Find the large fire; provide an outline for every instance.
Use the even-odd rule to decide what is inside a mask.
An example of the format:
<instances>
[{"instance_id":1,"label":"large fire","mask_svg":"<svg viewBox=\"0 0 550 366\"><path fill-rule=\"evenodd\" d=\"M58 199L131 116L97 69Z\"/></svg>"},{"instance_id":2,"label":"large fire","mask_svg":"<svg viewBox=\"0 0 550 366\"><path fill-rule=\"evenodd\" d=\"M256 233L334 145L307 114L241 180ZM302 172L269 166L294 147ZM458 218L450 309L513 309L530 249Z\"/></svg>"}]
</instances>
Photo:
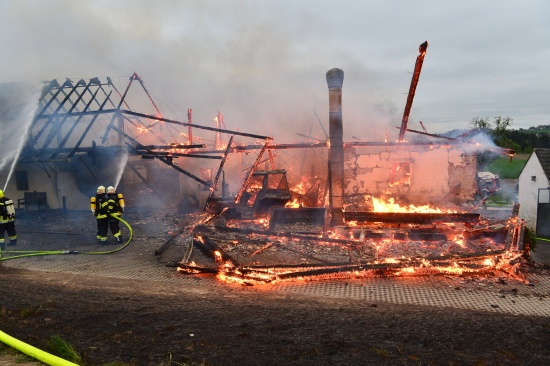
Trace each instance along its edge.
<instances>
[{"instance_id":1,"label":"large fire","mask_svg":"<svg viewBox=\"0 0 550 366\"><path fill-rule=\"evenodd\" d=\"M449 275L472 275L486 273L500 273L517 280L524 281L519 269L523 252L519 249L523 222L514 216L508 220L493 222L481 220L475 223L449 222L424 225L409 224L396 226L382 223L348 225L317 233L281 232L269 232L265 219L230 222L225 229L200 226L195 227L194 241L199 248L208 253L218 266L214 268L194 262L181 263L178 270L187 273L216 273L217 278L225 282L242 284L269 283L318 279L353 278L444 274ZM419 212L417 206L406 206L403 212ZM443 212L432 207L424 207L431 215ZM381 207L398 208L389 199Z\"/></svg>"},{"instance_id":2,"label":"large fire","mask_svg":"<svg viewBox=\"0 0 550 366\"><path fill-rule=\"evenodd\" d=\"M440 213L444 212L441 209L433 207L429 205L422 205L418 206L411 204L402 206L394 200L393 196L388 199L379 198L367 196L372 202L373 208L372 212L400 212L423 213ZM444 211L447 212L452 212L450 211Z\"/></svg>"}]
</instances>

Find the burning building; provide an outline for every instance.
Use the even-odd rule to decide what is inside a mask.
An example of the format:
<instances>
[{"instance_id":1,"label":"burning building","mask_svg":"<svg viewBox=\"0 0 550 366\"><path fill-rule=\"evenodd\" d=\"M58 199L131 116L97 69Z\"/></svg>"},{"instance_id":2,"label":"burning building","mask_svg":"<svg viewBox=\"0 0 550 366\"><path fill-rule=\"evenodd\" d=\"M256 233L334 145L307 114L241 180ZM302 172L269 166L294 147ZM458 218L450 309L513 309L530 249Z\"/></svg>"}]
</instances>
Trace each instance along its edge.
<instances>
[{"instance_id":1,"label":"burning building","mask_svg":"<svg viewBox=\"0 0 550 366\"><path fill-rule=\"evenodd\" d=\"M344 143L343 138L342 98L343 70L333 69L326 73L329 92L329 138L324 147L328 150L326 182L314 207L303 204L305 195L301 196L297 207L287 204L285 208L266 209L264 216L251 216L245 221L242 217L226 216L222 223L214 219L226 214L228 207L219 207L212 216L197 223L185 237L189 249L177 266L184 273L215 273L222 279L250 283L256 281L270 282L296 279L415 274L464 274L503 270L508 276L520 278L518 270L521 261L524 222L517 217L517 208L505 219L490 219L481 215L477 192L476 142L447 138L415 141ZM198 248L205 256L194 254L192 248ZM276 149L282 146L270 145L267 149ZM308 145L318 148L324 144Z\"/></svg>"},{"instance_id":2,"label":"burning building","mask_svg":"<svg viewBox=\"0 0 550 366\"><path fill-rule=\"evenodd\" d=\"M188 110L187 121L183 122L164 117L146 88L142 79L135 73L130 77L126 88L121 92L109 77L62 81L52 80L36 86L4 85L0 105L4 118L4 131L14 131L13 135L3 133L0 178L7 184L3 187L20 209L56 209L81 210L88 209L90 199L98 185L112 185L126 192L129 207L141 203L150 205L156 202L165 207L181 200L185 192L194 192L192 201L198 209L199 192L211 189L211 177L202 174L202 170L214 171L218 166L226 149L220 143L219 133L240 137L267 138L263 136L225 130L220 122L213 128L192 123L192 109ZM201 137L196 131L204 131L217 136ZM140 89L130 87L139 83ZM131 106L139 105L138 111Z\"/></svg>"},{"instance_id":3,"label":"burning building","mask_svg":"<svg viewBox=\"0 0 550 366\"><path fill-rule=\"evenodd\" d=\"M514 212L505 219L496 220L482 216L477 191L476 151L484 150L474 141L420 133L421 139L406 141L403 134L413 131L406 125L427 43L421 44L398 141L345 141L342 104L344 72L337 68L326 73L329 98L329 132L325 140L293 144L277 144L272 137L226 129L222 115L217 115L215 128L192 123L192 113L189 109L186 123L164 117L154 103L140 77L134 74L121 94L109 78L106 82L98 79L46 83L41 89L35 114L30 120L28 135L7 178L11 198L24 208L32 205L71 209L88 209L88 200L98 185L121 185L130 208L138 196L155 195L165 208L174 206L186 194L194 210L184 211L192 224L179 235L185 249L178 253L177 268L184 273L214 273L225 279L270 282L300 278L311 278L438 273L472 273L501 270L516 277L522 251L523 223ZM153 109L148 113L130 108L128 94L133 81L139 82ZM283 151L300 151L294 165L277 157ZM312 151L309 160L304 157L306 151ZM198 132L214 134L208 138Z\"/></svg>"}]
</instances>

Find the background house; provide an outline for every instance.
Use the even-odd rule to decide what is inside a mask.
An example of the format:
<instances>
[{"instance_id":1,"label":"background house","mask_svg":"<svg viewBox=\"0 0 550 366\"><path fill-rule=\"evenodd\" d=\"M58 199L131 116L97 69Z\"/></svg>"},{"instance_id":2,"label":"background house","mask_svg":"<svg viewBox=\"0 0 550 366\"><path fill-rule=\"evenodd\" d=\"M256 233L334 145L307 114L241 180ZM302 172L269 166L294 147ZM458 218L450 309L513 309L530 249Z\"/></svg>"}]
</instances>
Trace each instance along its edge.
<instances>
[{"instance_id":1,"label":"background house","mask_svg":"<svg viewBox=\"0 0 550 366\"><path fill-rule=\"evenodd\" d=\"M536 230L537 236L546 237L550 237L550 149L534 149L518 178L518 201L520 205L519 217L525 220L526 225L529 229Z\"/></svg>"}]
</instances>

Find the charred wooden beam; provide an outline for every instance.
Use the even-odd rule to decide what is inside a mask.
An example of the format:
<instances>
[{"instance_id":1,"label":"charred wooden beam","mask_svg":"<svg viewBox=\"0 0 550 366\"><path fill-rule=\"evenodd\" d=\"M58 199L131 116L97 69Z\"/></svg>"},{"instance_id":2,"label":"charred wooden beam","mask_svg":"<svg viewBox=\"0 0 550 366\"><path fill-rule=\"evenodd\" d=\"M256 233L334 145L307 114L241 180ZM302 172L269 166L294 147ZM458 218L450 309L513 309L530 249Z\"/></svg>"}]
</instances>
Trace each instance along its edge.
<instances>
[{"instance_id":1,"label":"charred wooden beam","mask_svg":"<svg viewBox=\"0 0 550 366\"><path fill-rule=\"evenodd\" d=\"M234 136L231 136L224 154L223 157L220 157L222 160L219 167L213 182L207 199L204 208L205 212L207 210L213 196L216 190L218 185L219 179L223 170L223 168L232 144ZM222 190L223 192L223 188L222 186Z\"/></svg>"},{"instance_id":2,"label":"charred wooden beam","mask_svg":"<svg viewBox=\"0 0 550 366\"><path fill-rule=\"evenodd\" d=\"M252 176L252 175L259 163L263 154L267 148L269 144L269 141L266 141L262 149L258 155L254 163L251 167L239 191L236 195L234 200L235 204L239 202Z\"/></svg>"},{"instance_id":3,"label":"charred wooden beam","mask_svg":"<svg viewBox=\"0 0 550 366\"><path fill-rule=\"evenodd\" d=\"M221 160L224 158L220 156L204 155L200 155L181 153L159 152L151 152L149 153L140 155L145 159L153 159L159 157L184 157L199 158L206 159Z\"/></svg>"},{"instance_id":4,"label":"charred wooden beam","mask_svg":"<svg viewBox=\"0 0 550 366\"><path fill-rule=\"evenodd\" d=\"M135 78L134 77L135 73L130 77L129 82L115 110L119 111L121 106L123 103L127 106L128 106L125 100L127 94L132 83ZM107 128L102 139L102 143L104 143L107 141L110 130L113 127L114 123L114 119L112 119ZM120 96L120 94L117 89L116 91Z\"/></svg>"},{"instance_id":5,"label":"charred wooden beam","mask_svg":"<svg viewBox=\"0 0 550 366\"><path fill-rule=\"evenodd\" d=\"M325 140L319 139L310 135L300 134L302 133L297 133L297 135L308 139L314 140L319 142L324 143Z\"/></svg>"},{"instance_id":6,"label":"charred wooden beam","mask_svg":"<svg viewBox=\"0 0 550 366\"><path fill-rule=\"evenodd\" d=\"M380 263L358 264L321 268L317 268L308 270L294 271L289 271L286 273L278 274L276 278L281 280L294 278L345 273L360 271L382 270L386 271L387 270L393 271L404 268L418 268L418 270L428 270L439 267L451 267L456 262L446 261L436 261L430 262L428 266L425 260L404 260L393 263ZM480 270L485 269L490 270L491 268L482 264L476 263L460 263L459 266L465 269L476 270Z\"/></svg>"},{"instance_id":7,"label":"charred wooden beam","mask_svg":"<svg viewBox=\"0 0 550 366\"><path fill-rule=\"evenodd\" d=\"M70 159L76 152L82 142L91 128L93 124L99 115L100 114L95 114L88 124L77 143L75 145L72 151L68 154L67 159ZM109 93L108 97L104 100L99 109L99 110L103 109L103 108L109 99L109 97L111 93Z\"/></svg>"},{"instance_id":8,"label":"charred wooden beam","mask_svg":"<svg viewBox=\"0 0 550 366\"><path fill-rule=\"evenodd\" d=\"M53 114L46 114L39 116L36 117L36 119L40 119L49 118L54 116L61 117L70 117L89 116L93 116L97 114L108 114L115 113L118 111L115 109L103 109L101 110L82 111L80 112L69 112ZM110 99L106 99L104 102L106 103Z\"/></svg>"},{"instance_id":9,"label":"charred wooden beam","mask_svg":"<svg viewBox=\"0 0 550 366\"><path fill-rule=\"evenodd\" d=\"M221 271L220 270L216 268L203 267L184 264L178 264L177 268L178 272L182 272L190 274L199 273L204 273L217 274Z\"/></svg>"},{"instance_id":10,"label":"charred wooden beam","mask_svg":"<svg viewBox=\"0 0 550 366\"><path fill-rule=\"evenodd\" d=\"M228 262L232 264L233 267L237 268L239 265L237 261L236 261L222 249L211 239L205 236L201 236L201 239L193 239L193 244L201 250L208 256L216 261Z\"/></svg>"},{"instance_id":11,"label":"charred wooden beam","mask_svg":"<svg viewBox=\"0 0 550 366\"><path fill-rule=\"evenodd\" d=\"M78 124L84 116L85 115L82 115L77 118L73 122L71 126L67 132L65 136L59 144L58 146L58 150L51 155L50 159L55 159L59 153L61 148L63 148L74 131ZM84 111L88 111L89 108L96 96L99 89L97 89L93 95L93 96L88 102L84 108Z\"/></svg>"},{"instance_id":12,"label":"charred wooden beam","mask_svg":"<svg viewBox=\"0 0 550 366\"><path fill-rule=\"evenodd\" d=\"M166 149L184 149L203 148L207 146L204 144L189 144L187 145L183 144L179 144L173 143L175 144L163 145L145 145L143 146L147 149L153 150L160 149L168 150Z\"/></svg>"},{"instance_id":13,"label":"charred wooden beam","mask_svg":"<svg viewBox=\"0 0 550 366\"><path fill-rule=\"evenodd\" d=\"M174 120L156 116L152 115L149 115L128 110L120 110L121 113L135 116L140 117L148 118L154 120L161 121L178 125L185 126L191 126L194 128L230 134L247 137L263 139L264 140L271 140L272 138L268 136L246 133L230 130L216 128L198 125L199 124L191 124Z\"/></svg>"},{"instance_id":14,"label":"charred wooden beam","mask_svg":"<svg viewBox=\"0 0 550 366\"><path fill-rule=\"evenodd\" d=\"M406 104L405 109L403 114L402 123L399 135L399 141L403 141L405 132L407 128L408 120L413 101L415 95L415 91L418 83L421 70L428 45L427 40L419 46L419 54L416 59L413 75L410 86Z\"/></svg>"},{"instance_id":15,"label":"charred wooden beam","mask_svg":"<svg viewBox=\"0 0 550 366\"><path fill-rule=\"evenodd\" d=\"M71 113L75 108L78 112L77 104L78 105L82 99L84 93L90 86L89 84L87 85L83 80L79 80L77 83L66 97L62 103L54 113L54 114L58 112L61 108L65 109L63 105L65 101L70 99L71 94L74 93L78 96L76 101L72 103L72 105L67 112ZM62 128L64 124L68 118L68 116L60 119L56 117L52 117L56 122L52 127L42 146L41 150L37 155L42 155L49 146L57 134L57 136L61 135ZM76 90L81 85L85 85L85 91L79 94Z\"/></svg>"},{"instance_id":16,"label":"charred wooden beam","mask_svg":"<svg viewBox=\"0 0 550 366\"><path fill-rule=\"evenodd\" d=\"M344 212L345 221L370 222L401 223L428 224L438 222L466 222L471 223L479 220L480 214L476 213L415 213L387 212L348 211Z\"/></svg>"},{"instance_id":17,"label":"charred wooden beam","mask_svg":"<svg viewBox=\"0 0 550 366\"><path fill-rule=\"evenodd\" d=\"M311 235L305 234L300 234L292 232L270 231L266 231L247 228L224 227L218 226L213 228L202 225L197 225L194 229L194 233L198 234L203 233L225 232L238 233L247 235L252 234L260 236L275 237L284 237L323 242L331 243L353 247L363 243L359 243L348 240L330 238L323 236L312 234Z\"/></svg>"},{"instance_id":18,"label":"charred wooden beam","mask_svg":"<svg viewBox=\"0 0 550 366\"><path fill-rule=\"evenodd\" d=\"M314 108L313 111L317 121L319 124L324 134L326 139L328 140L329 138L329 136L325 128L316 112Z\"/></svg>"},{"instance_id":19,"label":"charred wooden beam","mask_svg":"<svg viewBox=\"0 0 550 366\"><path fill-rule=\"evenodd\" d=\"M193 179L207 187L211 187L209 183L190 173L174 164L173 163L172 158L169 157L155 156L155 158L172 167L183 174ZM134 148L138 148L148 150L136 140L127 134L122 130L115 126L112 126L112 129L125 137L128 141L132 142L132 145L128 144Z\"/></svg>"}]
</instances>

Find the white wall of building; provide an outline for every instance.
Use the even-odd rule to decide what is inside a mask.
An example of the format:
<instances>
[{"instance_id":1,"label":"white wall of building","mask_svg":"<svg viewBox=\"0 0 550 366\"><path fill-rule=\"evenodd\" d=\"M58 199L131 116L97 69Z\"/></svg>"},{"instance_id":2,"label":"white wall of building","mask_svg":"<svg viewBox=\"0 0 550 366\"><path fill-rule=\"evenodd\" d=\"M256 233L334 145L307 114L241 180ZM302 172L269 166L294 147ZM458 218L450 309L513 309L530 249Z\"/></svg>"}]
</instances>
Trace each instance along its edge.
<instances>
[{"instance_id":1,"label":"white wall of building","mask_svg":"<svg viewBox=\"0 0 550 366\"><path fill-rule=\"evenodd\" d=\"M537 209L538 199L538 188L549 188L549 182L535 153L532 153L521 173L518 179L518 203L520 204L519 217L525 221L528 228L532 230L536 230Z\"/></svg>"},{"instance_id":2,"label":"white wall of building","mask_svg":"<svg viewBox=\"0 0 550 366\"><path fill-rule=\"evenodd\" d=\"M79 190L76 182L74 174L69 172L58 172L58 192L57 197L59 208L63 208L63 196L65 199L66 209L71 210L86 210L90 209L90 197L87 196Z\"/></svg>"}]
</instances>

